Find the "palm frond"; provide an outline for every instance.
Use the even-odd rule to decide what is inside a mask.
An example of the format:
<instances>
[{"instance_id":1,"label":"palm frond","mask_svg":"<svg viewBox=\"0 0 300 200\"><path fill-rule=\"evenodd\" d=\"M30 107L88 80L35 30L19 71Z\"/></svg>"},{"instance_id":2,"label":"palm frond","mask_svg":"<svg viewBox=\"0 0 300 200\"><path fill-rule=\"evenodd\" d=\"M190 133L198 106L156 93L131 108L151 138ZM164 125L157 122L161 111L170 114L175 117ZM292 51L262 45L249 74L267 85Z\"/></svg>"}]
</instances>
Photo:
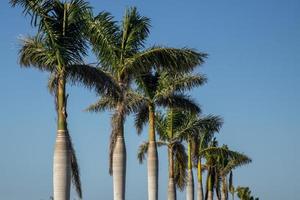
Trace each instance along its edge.
<instances>
[{"instance_id":1,"label":"palm frond","mask_svg":"<svg viewBox=\"0 0 300 200\"><path fill-rule=\"evenodd\" d=\"M33 37L26 37L21 39L21 46L22 46L19 52L20 59L19 61L21 66L27 67L32 66L37 68L43 71L49 71L51 72L55 70L56 61L54 58L54 52L47 45L45 39L42 35L38 34L37 36Z\"/></svg>"},{"instance_id":2,"label":"palm frond","mask_svg":"<svg viewBox=\"0 0 300 200\"><path fill-rule=\"evenodd\" d=\"M141 105L140 106L140 107L138 111L135 115L135 126L138 134L141 134L142 131L144 126L145 126L148 121L149 116L149 112L148 105L149 104L145 103Z\"/></svg>"},{"instance_id":3,"label":"palm frond","mask_svg":"<svg viewBox=\"0 0 300 200\"><path fill-rule=\"evenodd\" d=\"M198 74L193 74L187 73L171 75L171 73L165 72L160 75L157 92L157 96L167 96L174 93L175 92L179 92L181 93L190 90L195 87L203 85L207 80L205 76Z\"/></svg>"},{"instance_id":4,"label":"palm frond","mask_svg":"<svg viewBox=\"0 0 300 200\"><path fill-rule=\"evenodd\" d=\"M106 110L111 110L115 109L117 105L117 101L115 101L115 99L108 96L102 96L97 102L89 106L89 107L85 109L85 111L92 112L100 112Z\"/></svg>"},{"instance_id":5,"label":"palm frond","mask_svg":"<svg viewBox=\"0 0 300 200\"><path fill-rule=\"evenodd\" d=\"M77 160L77 158L75 150L73 146L72 140L67 130L66 134L67 133L68 142L70 146L71 160L71 166L72 182L78 195L81 200L82 196L82 190L81 186L80 173L79 166Z\"/></svg>"},{"instance_id":6,"label":"palm frond","mask_svg":"<svg viewBox=\"0 0 300 200\"><path fill-rule=\"evenodd\" d=\"M80 65L78 64L75 65L67 66L66 70L68 79L74 84L80 84L90 89L94 89L97 93L105 95L108 95L117 99L120 95L120 89L118 85L114 80L112 76L109 73L105 72L98 68L83 64Z\"/></svg>"},{"instance_id":7,"label":"palm frond","mask_svg":"<svg viewBox=\"0 0 300 200\"><path fill-rule=\"evenodd\" d=\"M106 12L102 12L97 15L97 16L93 18L92 15L89 19L88 24L88 30L89 30L87 34L90 41L92 45L93 51L95 52L103 66L107 66L114 65L117 61L118 56L119 52L118 48L118 44L117 44L120 39L120 33L119 28L116 23L113 19L113 17L110 13Z\"/></svg>"},{"instance_id":8,"label":"palm frond","mask_svg":"<svg viewBox=\"0 0 300 200\"><path fill-rule=\"evenodd\" d=\"M193 113L200 113L201 111L200 107L199 106L195 101L188 96L183 94L172 94L172 95L165 97L161 97L158 99L157 100L157 104L160 106L172 108L176 109L180 109L192 112Z\"/></svg>"},{"instance_id":9,"label":"palm frond","mask_svg":"<svg viewBox=\"0 0 300 200\"><path fill-rule=\"evenodd\" d=\"M181 143L175 143L173 146L175 167L174 168L174 177L176 186L182 191L183 191L186 185L187 169L187 162L188 158L186 153L184 145Z\"/></svg>"},{"instance_id":10,"label":"palm frond","mask_svg":"<svg viewBox=\"0 0 300 200\"><path fill-rule=\"evenodd\" d=\"M136 7L132 7L127 9L123 18L121 36L122 34L121 44L122 54L127 57L132 55L138 51L138 49L142 48L144 45L145 39L148 37L150 25L150 19L146 17L140 15L137 10Z\"/></svg>"},{"instance_id":11,"label":"palm frond","mask_svg":"<svg viewBox=\"0 0 300 200\"><path fill-rule=\"evenodd\" d=\"M142 164L148 151L149 142L147 141L144 142L139 146L137 156L138 159L140 164Z\"/></svg>"},{"instance_id":12,"label":"palm frond","mask_svg":"<svg viewBox=\"0 0 300 200\"><path fill-rule=\"evenodd\" d=\"M153 67L157 69L162 69L162 68L170 70L175 70L179 72L182 71L190 71L198 65L202 64L206 55L205 53L201 53L187 48L175 49L177 48L168 48L157 46L148 49L135 55L133 58L126 60L127 71L134 73L142 71L147 71Z\"/></svg>"}]
</instances>

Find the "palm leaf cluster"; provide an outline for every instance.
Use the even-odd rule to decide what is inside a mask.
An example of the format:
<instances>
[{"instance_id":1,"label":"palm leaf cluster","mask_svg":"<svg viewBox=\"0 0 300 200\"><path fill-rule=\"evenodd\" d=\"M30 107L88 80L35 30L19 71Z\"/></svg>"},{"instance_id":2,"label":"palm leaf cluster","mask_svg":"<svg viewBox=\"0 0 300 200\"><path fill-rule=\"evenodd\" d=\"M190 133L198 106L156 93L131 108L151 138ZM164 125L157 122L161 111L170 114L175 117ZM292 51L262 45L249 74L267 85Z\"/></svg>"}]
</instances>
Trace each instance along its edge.
<instances>
[{"instance_id":1,"label":"palm leaf cluster","mask_svg":"<svg viewBox=\"0 0 300 200\"><path fill-rule=\"evenodd\" d=\"M232 177L232 172L235 168L250 163L251 159L243 154L229 149L226 145L219 147L215 138L214 133L219 132L223 122L221 117L212 115L202 115L202 110L196 101L189 95L189 91L202 85L208 81L202 73L195 73L195 69L204 63L207 54L187 47L181 48L168 47L163 45L148 45L147 40L150 34L151 22L149 18L141 15L135 7L128 8L120 22L116 21L110 13L105 11L94 14L89 4L83 0L71 0L67 1L53 0L10 0L11 6L20 6L23 10L24 15L29 16L31 20L31 25L37 30L35 35L22 38L19 54L20 65L24 67L33 67L49 73L48 89L54 96L57 114L57 131L66 135L67 152L58 156L71 157L65 164L70 166L73 183L80 199L82 195L79 167L71 137L67 125L67 106L68 94L66 90L66 84L78 84L95 91L100 98L85 110L91 112L101 112L105 110L112 112L111 124L112 128L109 145L109 172L114 176L114 200L125 200L126 154L124 124L127 116L133 114L135 118L134 122L138 134L141 134L147 123L149 130L149 139L140 145L138 152L138 158L141 164L149 152L153 152L151 160L157 160L150 168L154 174L158 176L158 158L157 147L165 146L168 150L169 180L174 181L174 198L176 198L176 188L182 191L192 180L187 175L188 170L192 173L193 167L198 169L198 184L202 184L202 172L207 171L206 197L215 190L218 197L224 196L228 199L228 192L234 193ZM90 47L97 58L96 66L84 62ZM156 200L158 191L158 177L148 179L156 186L153 191L148 191L149 196ZM64 200L69 198L68 179L64 186L65 190L57 196L55 200ZM68 167L62 167L63 172L67 174ZM62 191L54 187L54 197L57 191ZM58 176L58 180L64 182L64 178ZM60 194L66 195L61 199ZM228 184L227 176L230 176ZM121 145L121 149L116 148Z\"/></svg>"}]
</instances>

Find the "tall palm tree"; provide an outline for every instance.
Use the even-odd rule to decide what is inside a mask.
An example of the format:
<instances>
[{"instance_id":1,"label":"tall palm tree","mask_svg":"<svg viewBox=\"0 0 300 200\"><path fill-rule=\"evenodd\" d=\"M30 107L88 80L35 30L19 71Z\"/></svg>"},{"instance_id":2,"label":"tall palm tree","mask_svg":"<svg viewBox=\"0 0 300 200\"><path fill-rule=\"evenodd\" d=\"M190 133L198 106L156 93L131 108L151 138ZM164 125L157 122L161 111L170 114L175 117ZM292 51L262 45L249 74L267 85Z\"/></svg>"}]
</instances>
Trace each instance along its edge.
<instances>
[{"instance_id":1,"label":"tall palm tree","mask_svg":"<svg viewBox=\"0 0 300 200\"><path fill-rule=\"evenodd\" d=\"M158 192L158 159L155 130L155 119L156 107L162 106L160 107L178 108L187 110L198 113L200 110L198 106L187 96L182 93L190 88L201 85L206 81L206 78L200 75L193 75L189 73L177 73L173 74L170 72L163 71L161 72L158 71L154 72L147 72L136 78L138 89L144 101L139 106L135 121L138 132L140 134L144 124L148 122L149 126L148 151L148 180L149 198L157 198Z\"/></svg>"},{"instance_id":2,"label":"tall palm tree","mask_svg":"<svg viewBox=\"0 0 300 200\"><path fill-rule=\"evenodd\" d=\"M54 154L53 171L54 200L68 200L70 197L70 181L72 176L78 195L81 199L82 194L79 175L78 165L76 159L75 153L67 127L67 104L66 81L73 83L81 82L88 87L94 87L97 92L109 92L108 84L113 83L106 74L93 67L83 64L83 56L86 55L87 42L84 36L84 32L87 26L86 16L90 11L89 5L83 0L74 0L62 2L58 0L10 0L11 6L21 6L25 14L31 16L31 24L38 29L36 35L23 38L21 48L19 53L21 66L28 67L34 67L40 70L50 72L49 89L54 93L55 97L57 116L57 134Z\"/></svg>"},{"instance_id":3,"label":"tall palm tree","mask_svg":"<svg viewBox=\"0 0 300 200\"><path fill-rule=\"evenodd\" d=\"M89 27L89 36L93 49L99 60L101 68L109 72L118 84L121 91L119 96L115 97L116 104L113 105L114 113L112 121L113 125L110 144L110 172L113 176L114 188L114 200L125 200L125 186L126 164L126 152L123 127L126 114L126 102L128 102L128 91L130 91L131 84L133 79L142 72L152 69L166 68L178 71L188 71L192 69L203 62L203 60L206 55L187 48L178 49L158 46L154 46L146 49L144 45L149 33L150 22L149 18L142 16L138 13L136 8L130 8L126 10L120 27L114 20L112 16L106 12L101 13L90 20ZM149 200L157 199L155 188L153 193L149 191ZM99 110L96 103L89 110Z\"/></svg>"}]
</instances>

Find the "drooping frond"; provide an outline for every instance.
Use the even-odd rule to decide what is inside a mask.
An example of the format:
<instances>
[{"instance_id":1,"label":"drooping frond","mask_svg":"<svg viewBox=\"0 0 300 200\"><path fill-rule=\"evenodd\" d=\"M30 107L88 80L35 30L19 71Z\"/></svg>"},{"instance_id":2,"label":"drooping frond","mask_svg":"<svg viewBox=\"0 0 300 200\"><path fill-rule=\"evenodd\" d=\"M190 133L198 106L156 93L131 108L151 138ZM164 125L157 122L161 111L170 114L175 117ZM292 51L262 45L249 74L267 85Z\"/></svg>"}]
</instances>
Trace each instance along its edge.
<instances>
[{"instance_id":1,"label":"drooping frond","mask_svg":"<svg viewBox=\"0 0 300 200\"><path fill-rule=\"evenodd\" d=\"M178 188L182 191L183 191L186 185L187 169L188 157L186 153L184 145L181 143L178 142L173 145L174 157L174 178L177 189Z\"/></svg>"},{"instance_id":2,"label":"drooping frond","mask_svg":"<svg viewBox=\"0 0 300 200\"><path fill-rule=\"evenodd\" d=\"M48 88L49 92L53 95L55 95L57 89L58 79L57 75L55 73L51 73L49 77L48 84Z\"/></svg>"},{"instance_id":3,"label":"drooping frond","mask_svg":"<svg viewBox=\"0 0 300 200\"><path fill-rule=\"evenodd\" d=\"M235 152L233 151L230 159L226 166L222 169L221 173L224 175L226 175L232 171L234 169L241 166L251 163L252 161L247 155L237 152Z\"/></svg>"},{"instance_id":4,"label":"drooping frond","mask_svg":"<svg viewBox=\"0 0 300 200\"><path fill-rule=\"evenodd\" d=\"M79 84L80 84L90 89L94 89L97 93L105 95L108 95L116 99L119 98L120 94L120 89L118 85L110 74L101 70L101 69L87 65L82 64L82 65L76 64L78 65L72 65L67 67L66 70L67 74L67 78L72 82L70 83Z\"/></svg>"},{"instance_id":5,"label":"drooping frond","mask_svg":"<svg viewBox=\"0 0 300 200\"><path fill-rule=\"evenodd\" d=\"M200 107L199 106L195 101L186 95L182 94L173 94L167 97L161 97L158 99L157 100L158 105L160 106L172 108L176 109L180 109L192 112L193 113L200 113L201 111Z\"/></svg>"},{"instance_id":6,"label":"drooping frond","mask_svg":"<svg viewBox=\"0 0 300 200\"><path fill-rule=\"evenodd\" d=\"M19 62L21 66L28 67L32 66L39 69L43 71L49 71L51 72L55 70L55 65L57 64L55 58L54 59L55 52L48 47L46 43L45 39L42 35L38 34L38 35L34 37L30 37L22 38L21 41L21 48L19 52L20 58Z\"/></svg>"},{"instance_id":7,"label":"drooping frond","mask_svg":"<svg viewBox=\"0 0 300 200\"><path fill-rule=\"evenodd\" d=\"M101 12L95 17L90 17L88 23L88 30L89 30L87 34L89 39L92 44L93 51L95 52L103 66L109 66L114 65L119 61L117 61L119 53L118 46L118 42L120 39L120 33L119 28L116 23L113 19L113 17L110 13L106 12Z\"/></svg>"},{"instance_id":8,"label":"drooping frond","mask_svg":"<svg viewBox=\"0 0 300 200\"><path fill-rule=\"evenodd\" d=\"M168 131L168 127L166 126L168 126L166 117L161 113L156 113L155 124L156 133L158 134L160 140L164 141L168 141L169 143Z\"/></svg>"},{"instance_id":9,"label":"drooping frond","mask_svg":"<svg viewBox=\"0 0 300 200\"><path fill-rule=\"evenodd\" d=\"M148 151L149 142L147 141L144 142L139 146L137 156L138 159L140 164L142 164Z\"/></svg>"},{"instance_id":10,"label":"drooping frond","mask_svg":"<svg viewBox=\"0 0 300 200\"><path fill-rule=\"evenodd\" d=\"M149 104L145 103L141 105L140 106L140 107L138 111L135 115L135 126L137 130L137 133L140 134L141 134L142 131L144 126L145 126L148 121L149 116L149 112L148 105Z\"/></svg>"},{"instance_id":11,"label":"drooping frond","mask_svg":"<svg viewBox=\"0 0 300 200\"><path fill-rule=\"evenodd\" d=\"M123 56L127 56L125 57L131 56L144 46L145 40L148 37L150 25L150 19L146 17L140 15L137 10L135 6L131 8L127 9L123 18L121 36L122 34L121 42L120 46L121 46Z\"/></svg>"},{"instance_id":12,"label":"drooping frond","mask_svg":"<svg viewBox=\"0 0 300 200\"><path fill-rule=\"evenodd\" d=\"M50 8L50 7L54 0L10 0L9 2L13 7L18 6L22 7L24 15L30 15L31 17L31 24L35 26L37 26L41 18L48 17L47 15L47 11L52 8Z\"/></svg>"},{"instance_id":13,"label":"drooping frond","mask_svg":"<svg viewBox=\"0 0 300 200\"><path fill-rule=\"evenodd\" d=\"M127 71L132 73L136 73L142 71L147 71L153 67L157 69L161 69L162 68L171 70L175 70L179 72L182 71L190 71L198 65L202 64L206 55L205 53L201 53L187 48L178 49L174 48L168 48L156 46L148 49L142 52L138 53L132 58L126 60Z\"/></svg>"},{"instance_id":14,"label":"drooping frond","mask_svg":"<svg viewBox=\"0 0 300 200\"><path fill-rule=\"evenodd\" d=\"M117 105L117 100L116 102L114 98L110 98L109 96L102 96L97 102L91 105L86 109L85 110L89 112L100 112L106 110L111 110L115 109Z\"/></svg>"},{"instance_id":15,"label":"drooping frond","mask_svg":"<svg viewBox=\"0 0 300 200\"><path fill-rule=\"evenodd\" d=\"M124 104L125 104L125 110L126 114L129 114L139 112L142 108L143 110L144 105L147 105L147 103L143 95L142 95L137 92L131 91L133 90L128 90L126 93Z\"/></svg>"},{"instance_id":16,"label":"drooping frond","mask_svg":"<svg viewBox=\"0 0 300 200\"><path fill-rule=\"evenodd\" d=\"M82 197L82 192L80 176L79 166L78 164L75 150L73 146L72 140L67 130L68 138L68 142L70 146L71 160L71 168L72 182L78 195L81 200Z\"/></svg>"}]
</instances>

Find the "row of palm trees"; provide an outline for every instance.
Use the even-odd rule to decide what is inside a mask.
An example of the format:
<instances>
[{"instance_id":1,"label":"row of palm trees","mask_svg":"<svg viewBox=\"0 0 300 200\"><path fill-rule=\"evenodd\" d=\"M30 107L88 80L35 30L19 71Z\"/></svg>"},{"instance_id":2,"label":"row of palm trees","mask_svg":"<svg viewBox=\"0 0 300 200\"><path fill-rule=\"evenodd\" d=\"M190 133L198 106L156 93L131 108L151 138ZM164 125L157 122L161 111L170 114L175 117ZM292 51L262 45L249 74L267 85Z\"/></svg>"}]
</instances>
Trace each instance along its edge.
<instances>
[{"instance_id":1,"label":"row of palm trees","mask_svg":"<svg viewBox=\"0 0 300 200\"><path fill-rule=\"evenodd\" d=\"M93 90L99 95L99 100L87 108L88 111L97 112L110 109L113 113L111 121L112 129L110 140L110 162L109 171L113 178L113 186L114 200L125 200L126 168L126 149L124 127L126 117L131 114L135 114L135 125L138 133L142 132L143 128L147 123L149 130L148 141L142 144L137 155L141 162L147 153L148 175L148 200L158 200L158 146L166 146L168 150L169 173L168 192L168 199L176 200L176 188L182 189L186 188L188 200L194 199L194 188L193 167L197 167L197 195L199 200L206 199L212 200L215 190L217 198L227 199L231 187L232 179L227 181L228 174L232 175L232 169L252 161L245 155L231 150L226 146L219 147L215 139L214 134L219 131L223 121L220 117L211 115L207 116L200 115L201 110L195 101L188 96L187 91L206 82L205 76L193 73L194 69L205 61L206 54L189 48L173 48L162 46L153 46L146 48L145 43L149 35L150 19L139 14L136 8L127 8L121 23L116 22L110 13L104 12L94 15L89 4L83 0L62 1L58 0L10 0L11 5L23 7L23 13L31 18L31 25L37 29L36 35L22 38L22 44L19 54L19 60L22 67L33 67L49 73L48 89L54 95L57 114L57 132L54 155L53 168L53 191L55 200L69 200L71 179L75 187L79 197L83 198L77 160L67 125L67 106L68 94L66 90L66 83L78 84ZM97 58L97 66L88 65L84 62L89 46ZM206 193L202 184L203 170L207 170ZM187 143L187 152L184 150Z\"/></svg>"}]
</instances>

